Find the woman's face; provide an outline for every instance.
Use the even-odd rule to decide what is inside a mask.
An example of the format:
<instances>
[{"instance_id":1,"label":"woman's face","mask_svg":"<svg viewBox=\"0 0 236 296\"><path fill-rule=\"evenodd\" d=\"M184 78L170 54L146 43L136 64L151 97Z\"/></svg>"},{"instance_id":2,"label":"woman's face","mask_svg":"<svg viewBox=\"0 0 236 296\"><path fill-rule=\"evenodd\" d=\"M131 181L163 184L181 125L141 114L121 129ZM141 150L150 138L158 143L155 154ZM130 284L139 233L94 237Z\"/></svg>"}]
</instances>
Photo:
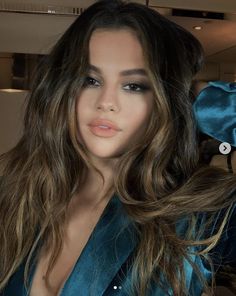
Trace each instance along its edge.
<instances>
[{"instance_id":1,"label":"woman's face","mask_svg":"<svg viewBox=\"0 0 236 296\"><path fill-rule=\"evenodd\" d=\"M129 149L135 143L141 141L147 127L153 106L153 94L147 74L146 74L142 48L136 36L129 30L121 29L123 30L97 30L92 34L89 45L89 60L90 68L83 88L77 101L77 109L78 141L84 145L92 157L105 159L116 158Z\"/></svg>"}]
</instances>

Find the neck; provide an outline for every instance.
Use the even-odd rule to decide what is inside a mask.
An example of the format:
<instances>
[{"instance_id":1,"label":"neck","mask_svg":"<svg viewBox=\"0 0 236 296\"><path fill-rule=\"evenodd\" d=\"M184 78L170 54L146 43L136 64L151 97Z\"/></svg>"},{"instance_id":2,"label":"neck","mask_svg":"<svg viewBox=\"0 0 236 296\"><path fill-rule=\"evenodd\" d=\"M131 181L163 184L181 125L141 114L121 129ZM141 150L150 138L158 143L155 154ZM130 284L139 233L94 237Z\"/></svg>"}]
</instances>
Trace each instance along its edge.
<instances>
[{"instance_id":1,"label":"neck","mask_svg":"<svg viewBox=\"0 0 236 296\"><path fill-rule=\"evenodd\" d=\"M99 170L103 177L103 180L99 173L94 169L92 168L88 170L85 181L83 185L80 189L77 196L81 204L85 204L89 206L95 206L103 203L108 201L113 193L113 181L116 162L117 164L117 159L104 159L106 160L91 159L93 164L97 170Z\"/></svg>"}]
</instances>

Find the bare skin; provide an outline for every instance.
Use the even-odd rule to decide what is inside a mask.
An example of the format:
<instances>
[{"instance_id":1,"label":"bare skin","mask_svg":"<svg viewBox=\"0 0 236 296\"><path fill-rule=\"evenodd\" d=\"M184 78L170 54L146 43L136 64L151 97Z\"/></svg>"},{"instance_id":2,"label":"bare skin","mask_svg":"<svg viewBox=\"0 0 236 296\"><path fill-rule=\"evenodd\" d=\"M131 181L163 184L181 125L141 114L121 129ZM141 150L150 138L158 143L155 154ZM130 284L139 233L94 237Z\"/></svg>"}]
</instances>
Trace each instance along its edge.
<instances>
[{"instance_id":1,"label":"bare skin","mask_svg":"<svg viewBox=\"0 0 236 296\"><path fill-rule=\"evenodd\" d=\"M51 253L50 251L41 250L37 267L33 281L30 296L54 296L59 295L60 291L71 272L76 262L79 258L102 214L112 195L112 191L109 191L108 196L106 193L112 184L112 164L114 165L116 161L110 162L110 166L105 165L102 162L96 161L96 167L103 173L105 184L103 185L101 177L94 171L90 170L86 179L86 182L78 194L73 196L68 209L67 218L67 223L65 227L65 238L64 236L62 251L49 277L50 288L45 285L45 275Z\"/></svg>"},{"instance_id":2,"label":"bare skin","mask_svg":"<svg viewBox=\"0 0 236 296\"><path fill-rule=\"evenodd\" d=\"M72 270L76 262L80 256L86 244L98 221L109 200L108 198L105 199L96 206L92 205L80 206L77 200L78 197L75 197L70 206L68 215L69 219L66 228L62 251L49 277L51 288L45 286L45 281L44 277L48 264L51 252L46 252L42 250L39 257L40 258L35 275L30 296L54 296L58 294ZM82 195L79 199L83 200Z\"/></svg>"}]
</instances>

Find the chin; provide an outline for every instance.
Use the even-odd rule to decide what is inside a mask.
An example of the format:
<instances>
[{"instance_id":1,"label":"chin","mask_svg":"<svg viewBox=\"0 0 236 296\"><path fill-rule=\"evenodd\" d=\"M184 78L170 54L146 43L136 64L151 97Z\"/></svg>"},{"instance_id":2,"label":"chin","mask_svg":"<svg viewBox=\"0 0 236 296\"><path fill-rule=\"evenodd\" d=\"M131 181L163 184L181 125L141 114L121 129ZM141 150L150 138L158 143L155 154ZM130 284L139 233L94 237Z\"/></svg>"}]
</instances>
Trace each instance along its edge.
<instances>
[{"instance_id":1,"label":"chin","mask_svg":"<svg viewBox=\"0 0 236 296\"><path fill-rule=\"evenodd\" d=\"M119 157L123 154L121 152L116 150L117 151L101 148L103 149L88 149L89 153L93 157L101 159L114 159Z\"/></svg>"},{"instance_id":2,"label":"chin","mask_svg":"<svg viewBox=\"0 0 236 296\"><path fill-rule=\"evenodd\" d=\"M91 155L96 158L101 159L105 159L103 160L108 159L113 159L118 157L117 154L109 153L100 153L90 152Z\"/></svg>"}]
</instances>

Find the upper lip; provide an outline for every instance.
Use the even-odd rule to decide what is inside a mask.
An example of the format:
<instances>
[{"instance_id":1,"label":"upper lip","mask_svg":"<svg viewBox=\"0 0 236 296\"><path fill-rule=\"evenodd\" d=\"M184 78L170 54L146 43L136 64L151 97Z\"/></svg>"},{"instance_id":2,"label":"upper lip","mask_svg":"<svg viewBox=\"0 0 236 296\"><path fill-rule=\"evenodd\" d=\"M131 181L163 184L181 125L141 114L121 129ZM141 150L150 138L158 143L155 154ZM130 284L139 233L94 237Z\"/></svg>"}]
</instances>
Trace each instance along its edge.
<instances>
[{"instance_id":1,"label":"upper lip","mask_svg":"<svg viewBox=\"0 0 236 296\"><path fill-rule=\"evenodd\" d=\"M89 126L106 126L112 129L119 131L121 130L115 123L109 120L105 119L96 119L92 120L89 124Z\"/></svg>"}]
</instances>

